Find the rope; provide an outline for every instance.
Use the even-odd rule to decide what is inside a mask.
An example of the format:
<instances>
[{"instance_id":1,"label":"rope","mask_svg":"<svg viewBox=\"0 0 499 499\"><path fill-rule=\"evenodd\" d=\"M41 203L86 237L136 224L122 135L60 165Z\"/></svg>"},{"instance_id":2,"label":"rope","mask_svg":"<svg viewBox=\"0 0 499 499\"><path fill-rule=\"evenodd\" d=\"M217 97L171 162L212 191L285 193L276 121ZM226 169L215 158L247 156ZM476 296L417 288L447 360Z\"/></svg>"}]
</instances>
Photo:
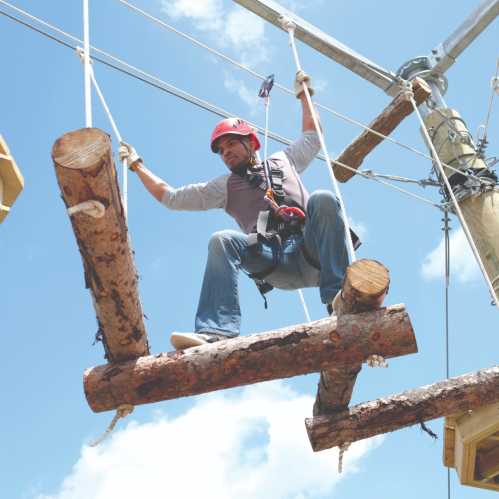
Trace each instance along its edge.
<instances>
[{"instance_id":1,"label":"rope","mask_svg":"<svg viewBox=\"0 0 499 499\"><path fill-rule=\"evenodd\" d=\"M343 470L343 463L344 455L349 448L351 444L350 442L346 442L346 443L341 444L339 448L338 463L338 473L341 474Z\"/></svg>"},{"instance_id":2,"label":"rope","mask_svg":"<svg viewBox=\"0 0 499 499\"><path fill-rule=\"evenodd\" d=\"M266 77L240 62L235 60L223 53L211 47L188 34L180 30L125 0L116 0L138 14L151 21L163 28L189 41L195 45L205 50L240 69L263 81ZM432 157L426 153L418 150L376 130L363 123L345 115L319 102L314 102L315 106L328 112L338 118L351 124L353 124L377 136L394 144L429 160L433 161ZM480 178L466 172L456 169L450 165L443 163L445 167L467 177L472 178L481 182ZM294 91L276 82L274 86L285 93L295 96Z\"/></svg>"},{"instance_id":3,"label":"rope","mask_svg":"<svg viewBox=\"0 0 499 499\"><path fill-rule=\"evenodd\" d=\"M89 27L89 9L88 0L83 0L83 23L84 45L83 53L84 71L84 95L85 117L85 125L87 128L92 127L92 116L91 93L90 59Z\"/></svg>"},{"instance_id":4,"label":"rope","mask_svg":"<svg viewBox=\"0 0 499 499\"><path fill-rule=\"evenodd\" d=\"M435 149L414 98L412 96L411 102L422 129L425 140L433 155L440 174L449 194L456 214L461 223L462 227L476 260L485 279L491 293L494 304L499 308L499 303L496 297L493 285L487 273L477 248L467 224L448 179L445 173L444 168Z\"/></svg>"},{"instance_id":5,"label":"rope","mask_svg":"<svg viewBox=\"0 0 499 499\"><path fill-rule=\"evenodd\" d=\"M326 159L326 164L328 172L330 176L335 193L340 205L340 210L343 215L345 230L345 238L350 257L352 263L356 261L356 257L351 236L351 232L350 225L344 203L338 184L331 167L331 162L327 148L314 106L312 102L309 90L306 82L302 82L303 88L315 128L320 140L321 148ZM281 19L281 23L284 29L288 30L290 44L298 72L302 70L295 42L294 35L296 25L288 19Z\"/></svg>"},{"instance_id":6,"label":"rope","mask_svg":"<svg viewBox=\"0 0 499 499\"><path fill-rule=\"evenodd\" d=\"M116 411L115 415L105 431L98 439L88 445L91 447L96 447L110 435L114 429L117 423L120 419L124 418L133 412L135 406L128 404L123 404L118 407Z\"/></svg>"},{"instance_id":7,"label":"rope","mask_svg":"<svg viewBox=\"0 0 499 499\"><path fill-rule=\"evenodd\" d=\"M90 75L91 81L95 89L104 110L108 118L119 145L122 141L122 137L108 106L104 96L96 79L93 68L90 64ZM123 189L122 200L125 220L127 219L128 209L128 168L125 160L122 163L122 191ZM80 47L76 47L76 51L83 63L84 60L84 52Z\"/></svg>"},{"instance_id":8,"label":"rope","mask_svg":"<svg viewBox=\"0 0 499 499\"><path fill-rule=\"evenodd\" d=\"M110 68L164 92L179 98L202 109L224 118L232 117L233 114L209 102L198 98L165 82L159 78L131 65L120 59L96 47L91 46L92 50L105 56L128 69L118 66L93 54L92 59ZM441 206L425 198L406 190L355 169L341 162L334 160L335 163L357 174L386 186L413 198L440 209ZM0 14L73 51L77 50L77 46L71 44L1 10ZM82 40L18 8L13 6L4 0L0 0L0 2L62 35L81 44ZM289 139L270 131L268 136L280 144L288 145L292 143ZM262 128L248 121L257 130L262 134ZM319 154L317 159L324 160ZM421 153L422 155L431 159L431 157ZM376 135L381 135L373 130ZM419 154L418 150L413 151Z\"/></svg>"},{"instance_id":9,"label":"rope","mask_svg":"<svg viewBox=\"0 0 499 499\"><path fill-rule=\"evenodd\" d=\"M478 133L477 142L484 153L487 144L488 128L494 100L498 78L499 70L499 57L496 64L495 76L491 80L491 89L488 101L488 107L486 117L484 124L478 127L483 129L483 134L481 138Z\"/></svg>"}]
</instances>

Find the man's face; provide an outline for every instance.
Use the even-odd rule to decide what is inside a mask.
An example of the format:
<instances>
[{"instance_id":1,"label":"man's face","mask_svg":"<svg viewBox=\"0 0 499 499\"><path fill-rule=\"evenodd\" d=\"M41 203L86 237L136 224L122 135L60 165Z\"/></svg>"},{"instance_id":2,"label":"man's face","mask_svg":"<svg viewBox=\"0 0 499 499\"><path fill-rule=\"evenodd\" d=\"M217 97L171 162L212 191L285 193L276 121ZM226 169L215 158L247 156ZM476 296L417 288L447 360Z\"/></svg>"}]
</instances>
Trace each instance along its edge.
<instances>
[{"instance_id":1,"label":"man's face","mask_svg":"<svg viewBox=\"0 0 499 499\"><path fill-rule=\"evenodd\" d=\"M253 146L248 138L229 134L220 138L218 145L219 153L223 161L229 169L233 170L248 163L250 158L250 151L253 152Z\"/></svg>"}]
</instances>

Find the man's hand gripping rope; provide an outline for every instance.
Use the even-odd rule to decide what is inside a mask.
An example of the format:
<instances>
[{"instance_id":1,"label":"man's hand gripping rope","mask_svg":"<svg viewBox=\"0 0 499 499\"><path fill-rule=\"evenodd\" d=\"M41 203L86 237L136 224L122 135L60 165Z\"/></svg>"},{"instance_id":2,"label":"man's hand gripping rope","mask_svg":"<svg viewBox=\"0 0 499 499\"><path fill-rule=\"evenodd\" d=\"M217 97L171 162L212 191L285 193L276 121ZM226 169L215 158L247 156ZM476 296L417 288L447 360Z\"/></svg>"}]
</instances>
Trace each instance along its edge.
<instances>
[{"instance_id":1,"label":"man's hand gripping rope","mask_svg":"<svg viewBox=\"0 0 499 499\"><path fill-rule=\"evenodd\" d=\"M120 161L125 162L129 170L136 171L138 163L142 163L142 159L133 146L123 141L120 143L119 152L118 150Z\"/></svg>"}]
</instances>

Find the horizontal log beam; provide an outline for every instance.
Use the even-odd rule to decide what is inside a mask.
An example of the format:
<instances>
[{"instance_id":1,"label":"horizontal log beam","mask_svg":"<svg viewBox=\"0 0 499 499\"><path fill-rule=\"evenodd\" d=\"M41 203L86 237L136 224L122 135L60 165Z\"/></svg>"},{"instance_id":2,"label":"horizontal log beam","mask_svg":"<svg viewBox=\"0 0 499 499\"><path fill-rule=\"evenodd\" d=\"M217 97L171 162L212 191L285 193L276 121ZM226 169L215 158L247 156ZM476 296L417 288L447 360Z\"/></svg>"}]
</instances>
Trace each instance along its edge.
<instances>
[{"instance_id":1,"label":"horizontal log beam","mask_svg":"<svg viewBox=\"0 0 499 499\"><path fill-rule=\"evenodd\" d=\"M357 405L341 412L330 415L323 415L306 419L305 424L313 450L318 451L371 437L444 416L475 409L482 406L499 402L499 365L473 373L452 378L419 388Z\"/></svg>"},{"instance_id":2,"label":"horizontal log beam","mask_svg":"<svg viewBox=\"0 0 499 499\"><path fill-rule=\"evenodd\" d=\"M397 305L371 312L326 319L273 331L228 340L176 352L164 353L118 364L100 366L88 369L84 374L84 387L87 400L93 411L98 412L114 409L123 404L139 405L203 393L275 379L283 378L315 372L337 363L353 364L365 361L371 354L380 354L386 357L399 356L417 352L417 347L411 323L403 305Z\"/></svg>"},{"instance_id":3,"label":"horizontal log beam","mask_svg":"<svg viewBox=\"0 0 499 499\"><path fill-rule=\"evenodd\" d=\"M332 160L332 165L335 176L339 182L346 182L356 174L334 162L337 161L353 168L358 169L367 155L378 145L383 141L383 138L365 129L338 157L336 160ZM384 135L388 135L408 116L413 112L413 107L407 95L401 91L383 111L380 115L373 120L369 125L370 128ZM420 78L416 78L412 84L415 102L419 105L425 101L431 94L431 90L428 84Z\"/></svg>"},{"instance_id":4,"label":"horizontal log beam","mask_svg":"<svg viewBox=\"0 0 499 499\"><path fill-rule=\"evenodd\" d=\"M134 263L115 170L109 136L97 128L86 128L67 133L57 140L53 146L52 155L57 178L66 207L71 210L70 219L83 262L86 286L91 292L99 326L98 338L103 340L106 357L110 362L124 361L148 354L149 350L137 285L138 277ZM93 210L87 210L88 203L92 203Z\"/></svg>"}]
</instances>

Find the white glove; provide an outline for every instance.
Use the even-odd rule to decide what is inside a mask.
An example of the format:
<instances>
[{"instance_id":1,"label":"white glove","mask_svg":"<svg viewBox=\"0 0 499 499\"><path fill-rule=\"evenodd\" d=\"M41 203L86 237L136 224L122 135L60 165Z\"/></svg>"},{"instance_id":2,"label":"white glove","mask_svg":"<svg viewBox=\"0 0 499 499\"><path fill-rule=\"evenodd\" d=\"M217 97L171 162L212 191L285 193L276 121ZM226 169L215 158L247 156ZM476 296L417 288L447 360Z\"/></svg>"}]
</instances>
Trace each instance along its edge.
<instances>
[{"instance_id":1,"label":"white glove","mask_svg":"<svg viewBox=\"0 0 499 499\"><path fill-rule=\"evenodd\" d=\"M142 162L142 158L139 156L134 147L127 143L122 141L119 148L119 157L121 162L125 161L127 166L130 170L135 171L136 163L138 162Z\"/></svg>"},{"instance_id":2,"label":"white glove","mask_svg":"<svg viewBox=\"0 0 499 499\"><path fill-rule=\"evenodd\" d=\"M296 73L294 84L294 89L296 97L300 99L300 96L303 91L303 82L307 85L309 92L311 96L315 93L314 89L312 85L310 76L305 73L305 72L301 70Z\"/></svg>"}]
</instances>

